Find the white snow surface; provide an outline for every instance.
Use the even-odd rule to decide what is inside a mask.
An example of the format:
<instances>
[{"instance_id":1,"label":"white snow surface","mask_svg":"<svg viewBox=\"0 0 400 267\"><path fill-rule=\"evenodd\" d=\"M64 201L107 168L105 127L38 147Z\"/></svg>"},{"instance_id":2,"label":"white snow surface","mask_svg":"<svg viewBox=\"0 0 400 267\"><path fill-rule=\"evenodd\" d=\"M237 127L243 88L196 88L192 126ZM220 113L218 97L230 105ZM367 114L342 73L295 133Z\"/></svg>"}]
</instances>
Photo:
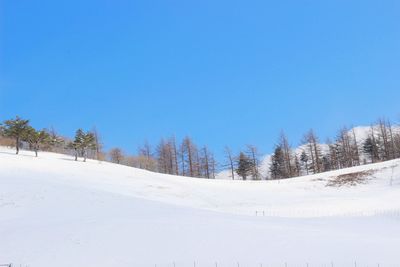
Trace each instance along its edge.
<instances>
[{"instance_id":1,"label":"white snow surface","mask_svg":"<svg viewBox=\"0 0 400 267\"><path fill-rule=\"evenodd\" d=\"M0 147L0 263L12 263L16 266L114 266L164 266L177 267L236 266L286 266L332 266L367 266L400 266L400 161L396 160L316 175L277 181L246 181L212 180L170 176L99 161L76 162L69 156L50 153L40 153L36 159L30 151L22 151L20 155L15 155L13 150ZM328 181L339 175L362 171L372 171L363 184L337 187L327 186Z\"/></svg>"}]
</instances>

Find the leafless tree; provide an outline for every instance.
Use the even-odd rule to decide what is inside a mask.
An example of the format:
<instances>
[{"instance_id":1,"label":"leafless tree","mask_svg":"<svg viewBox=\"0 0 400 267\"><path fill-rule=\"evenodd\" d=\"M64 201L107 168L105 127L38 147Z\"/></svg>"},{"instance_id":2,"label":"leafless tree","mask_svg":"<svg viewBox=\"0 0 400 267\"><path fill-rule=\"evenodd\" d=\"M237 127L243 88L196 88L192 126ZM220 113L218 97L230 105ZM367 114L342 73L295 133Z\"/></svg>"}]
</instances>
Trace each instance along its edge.
<instances>
[{"instance_id":1,"label":"leafless tree","mask_svg":"<svg viewBox=\"0 0 400 267\"><path fill-rule=\"evenodd\" d=\"M112 162L119 164L121 164L124 159L124 155L121 149L119 148L114 148L109 151L109 155Z\"/></svg>"},{"instance_id":2,"label":"leafless tree","mask_svg":"<svg viewBox=\"0 0 400 267\"><path fill-rule=\"evenodd\" d=\"M231 149L227 146L225 148L225 156L228 162L227 165L229 167L231 174L232 181L233 180L235 180L235 160L232 153Z\"/></svg>"}]
</instances>

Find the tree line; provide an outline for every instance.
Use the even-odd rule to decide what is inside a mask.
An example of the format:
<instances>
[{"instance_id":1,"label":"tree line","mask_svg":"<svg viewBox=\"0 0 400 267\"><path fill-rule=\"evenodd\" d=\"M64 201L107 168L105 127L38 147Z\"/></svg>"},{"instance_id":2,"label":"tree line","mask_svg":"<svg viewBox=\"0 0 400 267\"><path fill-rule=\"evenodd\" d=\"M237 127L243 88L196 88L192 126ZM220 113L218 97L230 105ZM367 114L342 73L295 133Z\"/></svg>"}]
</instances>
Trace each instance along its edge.
<instances>
[{"instance_id":1,"label":"tree line","mask_svg":"<svg viewBox=\"0 0 400 267\"><path fill-rule=\"evenodd\" d=\"M84 162L88 158L89 152L95 150L98 146L95 133L90 131L85 132L81 129L77 129L74 140L70 140L61 136L57 135L55 131L53 130L42 129L38 130L32 127L29 121L21 118L17 116L15 119L5 120L0 126L0 136L2 137L0 145L13 145L16 149L16 154L18 155L21 147L27 145L29 150L34 151L36 157L38 157L38 151L49 151L58 152L75 155L75 160L77 161L78 157L82 157Z\"/></svg>"},{"instance_id":2,"label":"tree line","mask_svg":"<svg viewBox=\"0 0 400 267\"><path fill-rule=\"evenodd\" d=\"M357 166L372 163L380 162L400 158L400 128L392 125L389 120L380 119L377 123L371 126L366 137L362 140L358 140L354 129L351 130L345 127L339 130L334 140L327 139L326 144L320 144L318 137L312 129L304 135L300 148L294 150L290 146L286 136L282 134L271 158L270 171L271 179L278 179L296 177L303 175L313 174Z\"/></svg>"},{"instance_id":3,"label":"tree line","mask_svg":"<svg viewBox=\"0 0 400 267\"><path fill-rule=\"evenodd\" d=\"M127 155L119 148L110 149L109 156L110 161L116 163L144 169L151 171L167 174L202 178L215 179L217 172L217 163L213 154L207 146L198 147L190 137L185 137L182 141L178 142L174 136L169 138L162 138L154 148L147 141L138 148L137 155Z\"/></svg>"},{"instance_id":4,"label":"tree line","mask_svg":"<svg viewBox=\"0 0 400 267\"><path fill-rule=\"evenodd\" d=\"M220 170L227 170L231 179L253 180L274 179L281 179L313 174L371 163L400 158L400 132L398 127L393 125L387 120L381 119L371 127L366 137L362 140L358 140L354 129L350 130L345 127L339 130L333 141L328 139L325 144L321 144L317 135L313 130L308 131L300 142L301 146L297 149L293 149L286 135L282 132L270 158L268 170L261 170L261 156L257 147L248 144L245 149L236 154L227 146L224 151L225 159L222 164L217 162L213 153L207 146L198 146L191 137L186 137L179 141L175 137L163 138L154 146L146 142L141 145L135 155L126 154L121 148L112 148L108 152L104 151L100 136L96 128L86 131L78 129L72 139L58 135L54 129L34 129L28 120L17 117L4 121L0 126L0 145L15 146L17 155L22 146L34 152L36 157L40 151L48 151L73 155L76 161L82 158L85 162L87 158L108 161L115 163L166 174L213 179Z\"/></svg>"},{"instance_id":5,"label":"tree line","mask_svg":"<svg viewBox=\"0 0 400 267\"><path fill-rule=\"evenodd\" d=\"M18 117L6 120L0 126L0 145L14 146L16 149L16 154L19 154L20 148L26 146L26 148L33 151L37 157L39 151L47 151L73 155L76 162L81 157L85 163L87 158L107 161L157 172L174 175L207 178L212 179L216 177L217 171L217 163L213 154L207 146L198 147L190 137L185 137L179 144L174 137L160 140L159 144L153 149L147 141L139 147L137 155L126 155L121 148L112 148L109 152L105 152L96 128L85 132L82 128L77 130L73 139L58 135L54 129L42 129L38 130L32 127L29 120Z\"/></svg>"}]
</instances>

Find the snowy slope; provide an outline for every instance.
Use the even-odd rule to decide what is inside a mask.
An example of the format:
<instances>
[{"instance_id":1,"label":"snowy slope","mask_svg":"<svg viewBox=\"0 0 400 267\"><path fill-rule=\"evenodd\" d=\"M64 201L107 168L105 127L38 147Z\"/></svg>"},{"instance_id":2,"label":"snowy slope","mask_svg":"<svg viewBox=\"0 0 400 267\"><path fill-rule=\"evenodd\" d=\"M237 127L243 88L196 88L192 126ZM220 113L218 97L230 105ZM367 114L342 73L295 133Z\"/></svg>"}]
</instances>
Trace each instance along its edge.
<instances>
[{"instance_id":1,"label":"snowy slope","mask_svg":"<svg viewBox=\"0 0 400 267\"><path fill-rule=\"evenodd\" d=\"M211 180L169 176L103 162L76 162L68 156L42 152L37 159L28 151L16 156L12 150L0 147L0 263L7 262L32 266L156 266L194 266L216 266L237 266L236 261L245 266L284 266L285 261L290 266L319 266L333 262L338 266L354 266L354 260L361 265L399 266L398 247L400 240L400 161L393 161L311 176L279 181L241 181ZM326 186L342 174L369 171L360 185Z\"/></svg>"}]
</instances>

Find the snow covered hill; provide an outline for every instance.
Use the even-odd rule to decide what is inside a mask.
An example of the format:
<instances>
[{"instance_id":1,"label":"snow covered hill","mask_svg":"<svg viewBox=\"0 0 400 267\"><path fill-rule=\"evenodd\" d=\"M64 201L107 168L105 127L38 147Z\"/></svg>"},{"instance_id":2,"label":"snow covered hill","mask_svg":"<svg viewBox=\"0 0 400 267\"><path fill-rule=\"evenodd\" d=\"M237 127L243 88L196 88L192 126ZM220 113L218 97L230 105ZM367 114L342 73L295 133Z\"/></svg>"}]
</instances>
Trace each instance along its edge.
<instances>
[{"instance_id":1,"label":"snow covered hill","mask_svg":"<svg viewBox=\"0 0 400 267\"><path fill-rule=\"evenodd\" d=\"M12 262L17 266L126 266L195 266L231 266L265 266L307 266L331 266L354 266L356 260L360 266L399 266L398 248L400 243L400 160L392 161L310 176L278 181L247 181L209 180L165 175L104 162L76 162L69 156L50 153L40 153L36 159L31 152L23 151L21 155L14 155L14 150L0 147L0 264Z\"/></svg>"}]
</instances>

